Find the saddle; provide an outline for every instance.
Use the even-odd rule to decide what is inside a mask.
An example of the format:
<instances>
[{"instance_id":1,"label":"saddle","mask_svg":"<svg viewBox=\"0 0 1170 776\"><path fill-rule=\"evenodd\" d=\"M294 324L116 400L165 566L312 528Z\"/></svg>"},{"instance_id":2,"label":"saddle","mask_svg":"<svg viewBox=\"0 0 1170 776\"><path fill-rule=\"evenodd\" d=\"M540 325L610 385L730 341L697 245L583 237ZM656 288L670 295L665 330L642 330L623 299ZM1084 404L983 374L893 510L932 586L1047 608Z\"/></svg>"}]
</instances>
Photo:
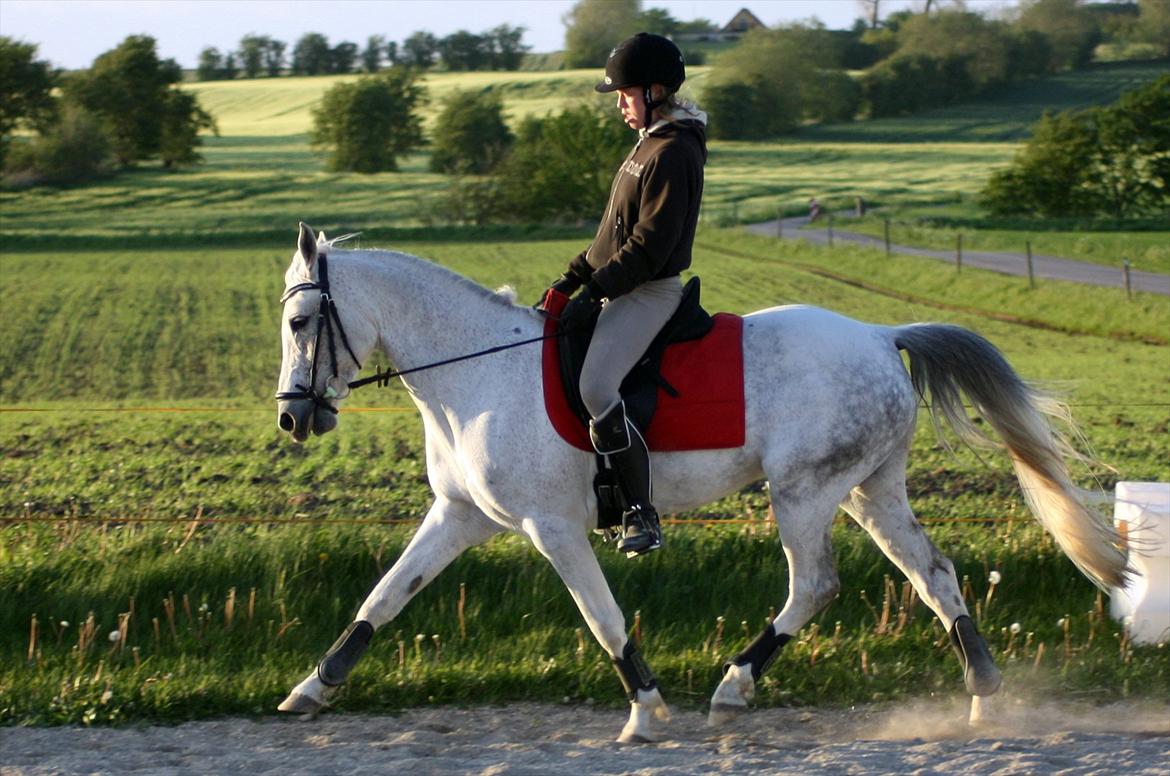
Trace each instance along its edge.
<instances>
[{"instance_id":1,"label":"saddle","mask_svg":"<svg viewBox=\"0 0 1170 776\"><path fill-rule=\"evenodd\" d=\"M642 432L650 451L676 451L741 447L745 440L742 340L743 318L722 312L711 316L701 307L698 277L687 282L679 307L620 386L628 416ZM557 433L570 444L584 451L594 451L588 435L589 416L579 396L579 378L595 320L581 336L546 339L543 352L543 382L546 411ZM600 527L605 527L608 515L620 521L622 508L619 488L608 486L607 478L613 474L599 455L597 482ZM542 305L550 315L545 325L545 334L556 333L557 318L570 298L551 290Z\"/></svg>"}]
</instances>

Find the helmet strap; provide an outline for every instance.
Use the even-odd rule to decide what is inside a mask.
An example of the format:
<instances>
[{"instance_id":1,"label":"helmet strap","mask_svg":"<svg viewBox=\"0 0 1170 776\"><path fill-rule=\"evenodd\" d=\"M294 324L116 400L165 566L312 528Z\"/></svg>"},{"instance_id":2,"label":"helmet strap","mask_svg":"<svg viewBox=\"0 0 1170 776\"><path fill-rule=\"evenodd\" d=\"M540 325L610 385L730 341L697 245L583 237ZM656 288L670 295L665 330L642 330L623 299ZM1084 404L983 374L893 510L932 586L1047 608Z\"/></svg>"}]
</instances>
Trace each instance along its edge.
<instances>
[{"instance_id":1,"label":"helmet strap","mask_svg":"<svg viewBox=\"0 0 1170 776\"><path fill-rule=\"evenodd\" d=\"M654 112L657 108L666 102L665 98L655 101L652 97L652 86L643 86L643 98L646 109L646 116L644 122L644 128L647 129L651 126Z\"/></svg>"}]
</instances>

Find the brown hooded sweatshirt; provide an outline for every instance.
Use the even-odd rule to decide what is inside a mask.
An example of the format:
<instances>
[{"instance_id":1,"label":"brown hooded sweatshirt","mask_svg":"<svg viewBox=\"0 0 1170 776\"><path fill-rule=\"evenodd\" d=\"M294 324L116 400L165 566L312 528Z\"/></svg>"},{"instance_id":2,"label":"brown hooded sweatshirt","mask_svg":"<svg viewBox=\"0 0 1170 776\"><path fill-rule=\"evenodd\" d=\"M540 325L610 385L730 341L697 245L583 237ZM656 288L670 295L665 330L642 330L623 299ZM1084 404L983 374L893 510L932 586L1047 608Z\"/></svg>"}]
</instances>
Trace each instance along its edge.
<instances>
[{"instance_id":1,"label":"brown hooded sweatshirt","mask_svg":"<svg viewBox=\"0 0 1170 776\"><path fill-rule=\"evenodd\" d=\"M706 114L678 109L669 121L663 120L640 132L640 138L620 167L612 183L608 205L592 244L570 263L570 271L583 282L590 282L606 298L613 299L648 281L674 276L690 266L693 241L699 214L703 185L703 168L707 157L705 132Z\"/></svg>"}]
</instances>

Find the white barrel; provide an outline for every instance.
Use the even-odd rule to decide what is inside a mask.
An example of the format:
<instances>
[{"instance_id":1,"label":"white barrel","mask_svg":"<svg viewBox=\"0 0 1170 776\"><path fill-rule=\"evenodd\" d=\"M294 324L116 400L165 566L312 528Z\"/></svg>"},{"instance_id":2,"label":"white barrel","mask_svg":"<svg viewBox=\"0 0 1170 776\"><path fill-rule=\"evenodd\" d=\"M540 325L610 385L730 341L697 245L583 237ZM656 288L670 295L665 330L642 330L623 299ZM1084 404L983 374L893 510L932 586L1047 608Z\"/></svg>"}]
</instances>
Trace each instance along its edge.
<instances>
[{"instance_id":1,"label":"white barrel","mask_svg":"<svg viewBox=\"0 0 1170 776\"><path fill-rule=\"evenodd\" d=\"M1130 637L1135 644L1152 644L1170 640L1170 483L1148 482L1118 482L1115 491L1114 521L1125 540L1130 564L1135 571L1124 588L1114 588L1111 592L1110 612L1115 619L1127 621Z\"/></svg>"}]
</instances>

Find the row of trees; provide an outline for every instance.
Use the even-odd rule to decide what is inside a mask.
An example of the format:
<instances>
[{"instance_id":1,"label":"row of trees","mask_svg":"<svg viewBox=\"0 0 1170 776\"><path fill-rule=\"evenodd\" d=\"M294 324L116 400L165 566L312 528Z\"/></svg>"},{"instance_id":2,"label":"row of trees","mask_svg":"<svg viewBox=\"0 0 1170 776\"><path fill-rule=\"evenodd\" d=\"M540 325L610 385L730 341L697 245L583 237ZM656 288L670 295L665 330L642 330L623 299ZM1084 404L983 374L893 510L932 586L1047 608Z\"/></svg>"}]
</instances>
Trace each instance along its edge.
<instances>
[{"instance_id":1,"label":"row of trees","mask_svg":"<svg viewBox=\"0 0 1170 776\"><path fill-rule=\"evenodd\" d=\"M153 37L131 35L116 48L99 56L88 70L65 74L57 72L45 61L36 59L37 46L0 37L0 164L6 175L32 181L70 181L82 179L116 167L128 167L142 161L158 159L166 169L198 163L201 131L215 130L215 122L191 94L172 87L181 79L181 68L172 60L160 60ZM36 133L29 141L13 145L12 136L19 129Z\"/></svg>"},{"instance_id":2,"label":"row of trees","mask_svg":"<svg viewBox=\"0 0 1170 776\"><path fill-rule=\"evenodd\" d=\"M200 53L196 76L201 81L280 76L286 71L295 75L346 74L359 70L366 73L377 73L386 67L403 66L429 68L439 64L449 71L494 70L518 70L528 47L522 43L524 28L500 25L478 34L462 30L441 38L424 31L413 32L401 45L379 34L369 35L363 48L347 40L332 45L326 36L316 32L304 34L294 45L289 58L285 57L286 43L267 36L250 34L243 37L237 50L224 53L214 47L206 47Z\"/></svg>"},{"instance_id":3,"label":"row of trees","mask_svg":"<svg viewBox=\"0 0 1170 776\"><path fill-rule=\"evenodd\" d=\"M798 25L748 32L741 44L717 59L701 99L712 115L711 135L718 138L759 138L783 132L807 122L848 120L860 114L873 118L901 115L927 108L969 100L1007 82L1087 64L1109 25L1116 35L1119 29L1164 29L1170 21L1170 4L1164 0L1144 0L1138 5L1089 6L1077 0L1024 0L1015 19L997 20L949 6L935 13L900 11L874 28L861 19L851 32L829 31L818 25ZM866 68L858 78L847 71Z\"/></svg>"},{"instance_id":4,"label":"row of trees","mask_svg":"<svg viewBox=\"0 0 1170 776\"><path fill-rule=\"evenodd\" d=\"M1170 205L1170 75L1166 75L1144 87L1124 94L1113 106L1045 115L1034 129L1032 136L1007 169L994 173L982 193L982 203L994 213L1002 215L1036 215L1052 217L1106 215L1119 219L1146 212L1164 212Z\"/></svg>"}]
</instances>

